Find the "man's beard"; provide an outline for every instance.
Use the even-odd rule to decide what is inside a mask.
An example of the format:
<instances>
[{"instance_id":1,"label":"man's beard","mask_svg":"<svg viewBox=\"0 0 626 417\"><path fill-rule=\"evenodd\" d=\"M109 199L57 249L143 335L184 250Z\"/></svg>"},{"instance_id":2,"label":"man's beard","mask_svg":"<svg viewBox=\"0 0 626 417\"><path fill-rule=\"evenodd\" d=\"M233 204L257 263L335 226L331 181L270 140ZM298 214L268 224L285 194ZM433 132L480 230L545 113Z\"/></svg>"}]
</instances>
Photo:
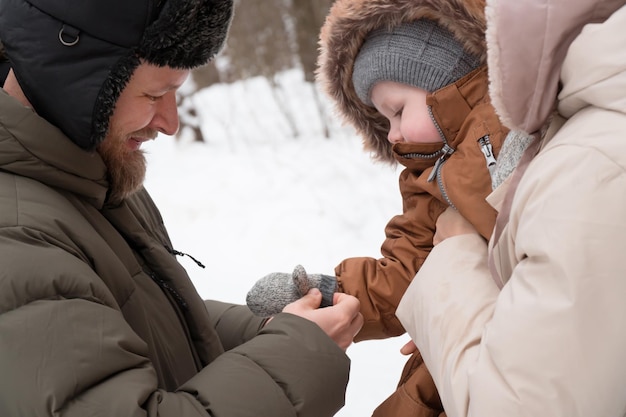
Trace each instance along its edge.
<instances>
[{"instance_id":1,"label":"man's beard","mask_svg":"<svg viewBox=\"0 0 626 417\"><path fill-rule=\"evenodd\" d=\"M133 151L128 148L126 142L128 135L119 135L114 132L110 132L102 143L98 145L97 150L101 156L107 168L108 174L108 178L110 183L109 188L108 201L113 204L118 204L141 188L145 177L146 167L146 159L142 150L137 150ZM139 136L144 136L146 135L138 131L133 133L140 133Z\"/></svg>"}]
</instances>

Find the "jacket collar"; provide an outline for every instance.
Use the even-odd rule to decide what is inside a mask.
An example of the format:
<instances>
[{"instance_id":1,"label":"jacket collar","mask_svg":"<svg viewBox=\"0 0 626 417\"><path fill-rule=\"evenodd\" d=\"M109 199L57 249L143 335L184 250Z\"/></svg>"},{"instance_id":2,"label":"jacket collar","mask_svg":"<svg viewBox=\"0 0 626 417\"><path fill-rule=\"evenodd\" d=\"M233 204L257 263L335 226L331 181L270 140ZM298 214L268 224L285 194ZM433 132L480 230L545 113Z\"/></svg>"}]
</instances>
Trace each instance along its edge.
<instances>
[{"instance_id":1,"label":"jacket collar","mask_svg":"<svg viewBox=\"0 0 626 417\"><path fill-rule=\"evenodd\" d=\"M105 165L98 153L83 150L66 137L61 131L36 114L33 110L24 106L0 88L0 170L36 180L49 186L76 194L86 199L99 209L103 206L108 188Z\"/></svg>"}]
</instances>

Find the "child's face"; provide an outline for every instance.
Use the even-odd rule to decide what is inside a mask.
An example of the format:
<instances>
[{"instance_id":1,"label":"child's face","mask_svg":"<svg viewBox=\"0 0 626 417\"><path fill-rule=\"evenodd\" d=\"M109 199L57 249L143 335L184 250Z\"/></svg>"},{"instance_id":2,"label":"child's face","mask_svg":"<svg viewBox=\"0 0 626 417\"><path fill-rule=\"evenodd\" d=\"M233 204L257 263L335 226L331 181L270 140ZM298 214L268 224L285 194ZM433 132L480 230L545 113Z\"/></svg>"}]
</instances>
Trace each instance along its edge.
<instances>
[{"instance_id":1,"label":"child's face","mask_svg":"<svg viewBox=\"0 0 626 417\"><path fill-rule=\"evenodd\" d=\"M371 92L371 100L377 110L389 120L390 128L387 139L393 144L401 142L412 143L435 143L443 141L429 114L426 102L427 92L422 89L404 84L391 81L382 81L375 84Z\"/></svg>"}]
</instances>

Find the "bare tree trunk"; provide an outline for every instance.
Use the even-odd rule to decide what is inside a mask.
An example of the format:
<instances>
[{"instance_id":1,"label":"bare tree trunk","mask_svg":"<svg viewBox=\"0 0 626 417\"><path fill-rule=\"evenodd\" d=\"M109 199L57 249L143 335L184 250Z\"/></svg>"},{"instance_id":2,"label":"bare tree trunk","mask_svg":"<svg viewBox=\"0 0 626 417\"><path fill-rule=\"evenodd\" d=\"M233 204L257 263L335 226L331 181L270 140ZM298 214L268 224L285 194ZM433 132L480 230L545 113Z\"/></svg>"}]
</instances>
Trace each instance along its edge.
<instances>
[{"instance_id":1,"label":"bare tree trunk","mask_svg":"<svg viewBox=\"0 0 626 417\"><path fill-rule=\"evenodd\" d=\"M281 96L280 91L284 91L282 87L276 82L275 78L270 79L270 88L277 105L281 110L282 114L283 114L291 132L291 137L297 138L300 134L290 108L284 103L288 102Z\"/></svg>"},{"instance_id":2,"label":"bare tree trunk","mask_svg":"<svg viewBox=\"0 0 626 417\"><path fill-rule=\"evenodd\" d=\"M329 10L332 0L315 0L297 1L291 1L292 13L295 19L296 31L296 40L298 47L298 56L303 68L306 81L313 82L316 67L318 48L319 31Z\"/></svg>"},{"instance_id":3,"label":"bare tree trunk","mask_svg":"<svg viewBox=\"0 0 626 417\"><path fill-rule=\"evenodd\" d=\"M314 83L318 49L319 32L333 0L235 0L235 13L225 48L214 61L191 72L195 90L179 92L178 97L181 126L177 137L191 130L194 140L205 141L200 128L202 124L200 113L195 109L192 97L196 90L202 89L219 82L232 82L260 75L266 77L272 87L272 93L278 106L282 111L294 138L300 134L292 112L284 98L287 93L276 81L275 75L285 70L301 67L307 82ZM315 90L313 96L322 121L325 136L329 137L328 118L317 89L312 85Z\"/></svg>"},{"instance_id":4,"label":"bare tree trunk","mask_svg":"<svg viewBox=\"0 0 626 417\"><path fill-rule=\"evenodd\" d=\"M305 81L315 83L315 73L317 66L318 48L319 32L332 3L332 0L318 0L296 1L290 1L295 22L296 30L296 42L298 46L298 56L303 69ZM329 138L330 134L328 124L328 119L316 86L313 85L313 95L322 125L325 137Z\"/></svg>"}]
</instances>

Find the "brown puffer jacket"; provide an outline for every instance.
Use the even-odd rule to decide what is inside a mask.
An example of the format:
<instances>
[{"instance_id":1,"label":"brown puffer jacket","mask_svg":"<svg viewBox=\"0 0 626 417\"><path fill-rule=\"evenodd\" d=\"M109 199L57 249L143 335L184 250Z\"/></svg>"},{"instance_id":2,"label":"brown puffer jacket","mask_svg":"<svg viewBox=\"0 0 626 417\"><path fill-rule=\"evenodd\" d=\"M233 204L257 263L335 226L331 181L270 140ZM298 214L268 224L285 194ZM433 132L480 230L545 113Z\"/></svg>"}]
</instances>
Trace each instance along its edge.
<instances>
[{"instance_id":1,"label":"brown puffer jacket","mask_svg":"<svg viewBox=\"0 0 626 417\"><path fill-rule=\"evenodd\" d=\"M496 212L484 199L492 190L485 152L490 143L492 155L496 156L508 131L500 122L489 100L487 68L483 65L456 82L428 95L427 101L445 144L423 144L401 143L392 146L387 137L389 125L385 118L373 108L365 105L357 97L351 80L354 61L367 34L382 25L390 27L420 18L433 19L452 32L468 51L485 60L485 30L484 1L338 0L334 4L321 31L317 79L334 104L339 115L362 136L365 150L371 152L376 159L391 163L401 163L405 168L398 179L403 202L403 212L390 220L385 229L386 238L381 247L382 258L358 257L344 260L335 269L340 291L356 296L360 301L365 323L355 341L399 336L405 332L395 315L396 308L406 289L432 248L436 218L449 206L453 206L474 225L484 238L488 239L495 225ZM417 352L405 366L398 389L374 412L375 416L435 416L443 411L433 382ZM444 152L447 146L455 151L451 154Z\"/></svg>"}]
</instances>

